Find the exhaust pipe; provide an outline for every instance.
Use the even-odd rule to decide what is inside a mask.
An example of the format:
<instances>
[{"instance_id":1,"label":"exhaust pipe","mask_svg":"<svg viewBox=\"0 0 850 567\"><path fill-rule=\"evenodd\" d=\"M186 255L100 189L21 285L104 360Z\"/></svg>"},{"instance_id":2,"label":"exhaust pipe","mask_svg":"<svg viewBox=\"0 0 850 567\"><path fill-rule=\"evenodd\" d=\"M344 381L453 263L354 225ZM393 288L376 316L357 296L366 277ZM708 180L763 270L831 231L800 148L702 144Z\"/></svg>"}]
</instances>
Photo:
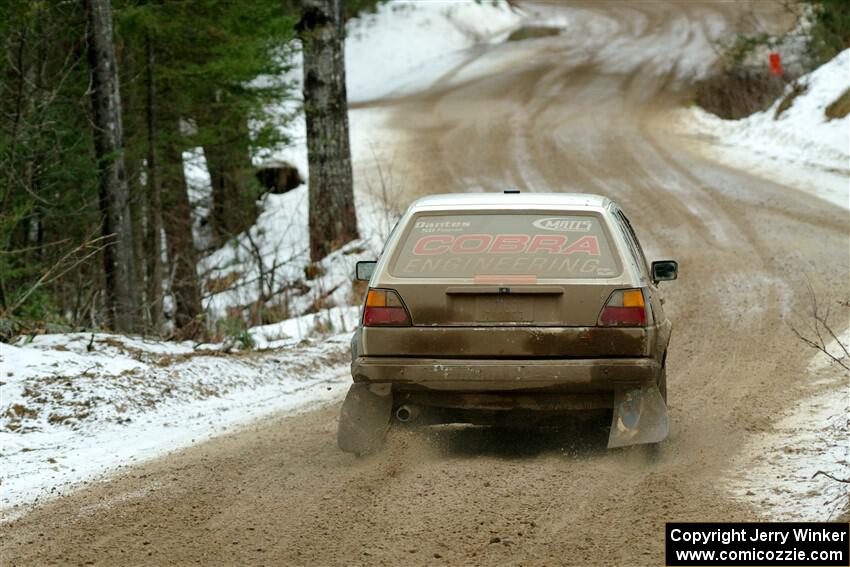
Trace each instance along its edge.
<instances>
[{"instance_id":1,"label":"exhaust pipe","mask_svg":"<svg viewBox=\"0 0 850 567\"><path fill-rule=\"evenodd\" d=\"M418 409L414 406L404 404L398 407L395 413L397 420L404 423L408 422L414 419L418 413Z\"/></svg>"}]
</instances>

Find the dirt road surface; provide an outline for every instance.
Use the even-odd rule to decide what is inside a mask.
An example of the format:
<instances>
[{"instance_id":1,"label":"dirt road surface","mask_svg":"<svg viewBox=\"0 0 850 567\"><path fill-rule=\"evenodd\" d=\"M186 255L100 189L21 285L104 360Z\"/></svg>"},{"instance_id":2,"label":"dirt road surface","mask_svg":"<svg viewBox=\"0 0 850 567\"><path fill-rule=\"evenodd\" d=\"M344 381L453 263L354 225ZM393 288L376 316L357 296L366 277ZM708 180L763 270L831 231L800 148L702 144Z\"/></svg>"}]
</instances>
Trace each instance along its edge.
<instances>
[{"instance_id":1,"label":"dirt road surface","mask_svg":"<svg viewBox=\"0 0 850 567\"><path fill-rule=\"evenodd\" d=\"M640 450L606 451L604 431L549 432L461 429L421 433L393 430L383 454L358 461L335 447L337 406L272 420L158 460L48 503L0 529L2 565L60 564L477 565L662 565L665 520L752 520L771 512L758 504L732 500L724 480L742 446L798 401L811 354L793 335L785 321L804 316L807 308L806 278L824 301L848 294L847 213L785 187L701 159L668 130L670 111L688 98L694 70L701 62L689 48L746 23L740 4L598 2L568 12L570 26L564 36L476 49L467 64L426 93L379 103L391 109L396 182L406 199L426 193L505 189L600 192L616 199L630 215L652 258L679 259L681 280L665 286L674 332L668 361L672 435L656 458ZM780 21L768 2L758 2L764 25ZM476 81L462 78L478 68Z\"/></svg>"}]
</instances>

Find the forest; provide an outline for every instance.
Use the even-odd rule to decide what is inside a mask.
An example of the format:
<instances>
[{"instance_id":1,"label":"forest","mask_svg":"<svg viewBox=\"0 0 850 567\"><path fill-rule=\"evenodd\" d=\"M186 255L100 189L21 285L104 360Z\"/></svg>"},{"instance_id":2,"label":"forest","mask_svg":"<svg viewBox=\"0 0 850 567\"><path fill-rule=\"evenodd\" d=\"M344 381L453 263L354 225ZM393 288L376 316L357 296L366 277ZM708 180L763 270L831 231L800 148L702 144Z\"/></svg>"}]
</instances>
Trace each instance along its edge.
<instances>
[{"instance_id":1,"label":"forest","mask_svg":"<svg viewBox=\"0 0 850 567\"><path fill-rule=\"evenodd\" d=\"M258 215L257 199L265 192L289 188L306 180L306 171L257 168L263 157L291 143L286 125L305 115L310 176L310 260L317 262L359 235L354 207L345 84L344 34L346 20L376 9L377 0L228 0L7 0L0 10L0 340L30 331L112 330L169 338L205 338L222 325L204 310L204 299L228 285L231 272L224 270L206 287L199 263L253 225ZM768 107L783 91L793 72L780 82L764 71L760 56L755 74L747 65L759 48L775 49L788 38L760 33L734 36L730 45L718 44L720 71L696 84L696 103L733 119ZM796 73L810 70L845 49L850 21L850 5L842 0L819 0L794 5L808 20L808 64ZM201 152L210 179L211 195L201 207L186 178L187 154ZM270 309L264 315L238 313L223 323L232 328L274 322ZM297 66L304 82L292 80ZM274 290L260 292L259 303Z\"/></svg>"},{"instance_id":2,"label":"forest","mask_svg":"<svg viewBox=\"0 0 850 567\"><path fill-rule=\"evenodd\" d=\"M70 329L93 328L179 338L203 336L215 322L207 321L202 306L204 290L197 271L198 260L253 224L257 214L256 199L269 188L255 166L257 157L289 143L284 127L295 115L277 111L286 100L307 106L311 166L318 182L314 197L324 205L311 208L311 226L320 234L310 250L315 260L357 236L353 208L342 52L344 20L375 6L375 2L257 0L247 4L230 0L93 0L51 1L9 0L0 9L0 258L0 319L4 336L31 327ZM193 205L184 170L184 152L201 147L212 185L211 202L202 216ZM303 45L304 91L290 79L293 65L299 64ZM200 224L208 237L200 239L193 232Z\"/></svg>"}]
</instances>

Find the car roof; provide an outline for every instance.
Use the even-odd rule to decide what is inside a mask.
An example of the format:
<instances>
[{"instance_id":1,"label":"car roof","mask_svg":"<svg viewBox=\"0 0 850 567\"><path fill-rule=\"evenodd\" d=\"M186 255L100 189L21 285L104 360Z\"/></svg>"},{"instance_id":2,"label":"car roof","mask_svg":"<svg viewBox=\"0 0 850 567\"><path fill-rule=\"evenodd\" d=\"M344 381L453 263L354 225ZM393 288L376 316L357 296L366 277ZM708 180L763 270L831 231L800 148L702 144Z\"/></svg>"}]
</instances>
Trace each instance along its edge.
<instances>
[{"instance_id":1,"label":"car roof","mask_svg":"<svg viewBox=\"0 0 850 567\"><path fill-rule=\"evenodd\" d=\"M411 204L412 212L423 209L431 210L444 208L448 209L502 207L506 206L528 208L538 206L548 208L552 207L577 208L605 208L612 202L607 197L588 193L452 193L426 196L415 201Z\"/></svg>"}]
</instances>

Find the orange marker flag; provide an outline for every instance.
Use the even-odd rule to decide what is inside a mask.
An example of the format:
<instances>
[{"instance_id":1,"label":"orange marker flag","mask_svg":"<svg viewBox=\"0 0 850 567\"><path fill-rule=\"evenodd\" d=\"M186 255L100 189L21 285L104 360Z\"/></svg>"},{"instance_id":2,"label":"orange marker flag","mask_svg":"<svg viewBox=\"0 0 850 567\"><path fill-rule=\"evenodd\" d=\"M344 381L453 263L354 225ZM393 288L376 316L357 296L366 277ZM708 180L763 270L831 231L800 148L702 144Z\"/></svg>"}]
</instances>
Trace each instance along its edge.
<instances>
[{"instance_id":1,"label":"orange marker flag","mask_svg":"<svg viewBox=\"0 0 850 567\"><path fill-rule=\"evenodd\" d=\"M769 55L769 72L774 75L781 78L782 76L782 68L781 57L778 52L771 52Z\"/></svg>"}]
</instances>

